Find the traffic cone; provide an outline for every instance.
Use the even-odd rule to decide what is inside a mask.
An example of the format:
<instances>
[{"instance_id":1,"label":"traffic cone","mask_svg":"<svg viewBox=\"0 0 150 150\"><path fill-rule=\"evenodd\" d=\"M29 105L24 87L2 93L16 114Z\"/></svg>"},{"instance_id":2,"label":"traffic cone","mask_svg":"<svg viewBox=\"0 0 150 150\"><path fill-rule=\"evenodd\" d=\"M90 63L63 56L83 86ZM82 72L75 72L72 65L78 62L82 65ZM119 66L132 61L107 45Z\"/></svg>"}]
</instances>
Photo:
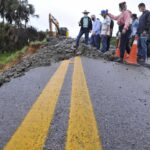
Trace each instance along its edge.
<instances>
[{"instance_id":1,"label":"traffic cone","mask_svg":"<svg viewBox=\"0 0 150 150\"><path fill-rule=\"evenodd\" d=\"M115 53L115 57L120 57L120 50L118 46Z\"/></svg>"},{"instance_id":2,"label":"traffic cone","mask_svg":"<svg viewBox=\"0 0 150 150\"><path fill-rule=\"evenodd\" d=\"M120 57L120 51L119 46L120 48L120 40L118 41L117 42L116 48L117 46L115 53L115 57Z\"/></svg>"},{"instance_id":3,"label":"traffic cone","mask_svg":"<svg viewBox=\"0 0 150 150\"><path fill-rule=\"evenodd\" d=\"M137 55L138 49L137 44L138 40L137 37L136 37L132 46L131 51L129 57L126 61L127 64L131 64L135 65L139 64L137 62Z\"/></svg>"},{"instance_id":4,"label":"traffic cone","mask_svg":"<svg viewBox=\"0 0 150 150\"><path fill-rule=\"evenodd\" d=\"M124 55L124 60L126 61L129 57L129 55L126 51Z\"/></svg>"}]
</instances>

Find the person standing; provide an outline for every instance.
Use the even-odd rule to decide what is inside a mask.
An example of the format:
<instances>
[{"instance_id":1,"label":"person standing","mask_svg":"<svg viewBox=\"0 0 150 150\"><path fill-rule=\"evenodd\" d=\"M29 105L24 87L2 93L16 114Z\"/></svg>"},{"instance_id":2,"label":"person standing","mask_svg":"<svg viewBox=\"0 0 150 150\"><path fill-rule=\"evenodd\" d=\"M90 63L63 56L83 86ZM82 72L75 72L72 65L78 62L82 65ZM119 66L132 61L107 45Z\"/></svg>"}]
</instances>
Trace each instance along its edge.
<instances>
[{"instance_id":1,"label":"person standing","mask_svg":"<svg viewBox=\"0 0 150 150\"><path fill-rule=\"evenodd\" d=\"M129 44L131 33L131 11L127 10L127 7L126 2L123 2L119 4L119 8L121 12L121 14L117 16L115 16L109 13L108 14L109 17L115 20L117 20L117 22L119 26L119 32L121 33L120 42L120 58L118 58L117 57L116 62L121 62L122 64L124 56L126 50L129 55L130 51L130 47L129 45L131 44Z\"/></svg>"},{"instance_id":2,"label":"person standing","mask_svg":"<svg viewBox=\"0 0 150 150\"><path fill-rule=\"evenodd\" d=\"M91 33L92 27L92 22L90 17L88 16L89 12L85 10L83 13L84 15L84 17L82 17L79 23L80 28L81 26L80 31L77 37L76 42L76 46L74 47L78 48L79 47L79 43L80 39L84 33L85 35L85 42L88 46L89 36L90 31Z\"/></svg>"},{"instance_id":3,"label":"person standing","mask_svg":"<svg viewBox=\"0 0 150 150\"><path fill-rule=\"evenodd\" d=\"M102 23L101 35L102 45L101 52L106 53L104 52L108 51L108 39L111 33L110 28L111 20L109 16L107 14L107 10L103 10L102 9L101 14L104 19Z\"/></svg>"},{"instance_id":4,"label":"person standing","mask_svg":"<svg viewBox=\"0 0 150 150\"><path fill-rule=\"evenodd\" d=\"M139 21L137 15L138 14L132 14L132 22L131 31L132 29L131 38L131 47L133 43L134 42L135 36L136 36L139 23Z\"/></svg>"},{"instance_id":5,"label":"person standing","mask_svg":"<svg viewBox=\"0 0 150 150\"><path fill-rule=\"evenodd\" d=\"M111 18L110 31L110 36L108 36L107 51L109 51L111 39L113 34L114 22Z\"/></svg>"},{"instance_id":6,"label":"person standing","mask_svg":"<svg viewBox=\"0 0 150 150\"><path fill-rule=\"evenodd\" d=\"M92 31L91 40L90 38L91 42L90 42L92 46L97 47L95 48L100 49L100 36L101 24L100 20L97 19L95 15L92 15L91 18L93 24Z\"/></svg>"},{"instance_id":7,"label":"person standing","mask_svg":"<svg viewBox=\"0 0 150 150\"><path fill-rule=\"evenodd\" d=\"M139 62L145 62L147 58L147 52L148 48L147 44L148 40L148 36L150 33L150 13L147 9L146 11L146 7L144 3L140 3L138 6L140 12L142 12L142 14L140 18L139 19L139 25L137 31L137 35L139 36L138 45L138 58Z\"/></svg>"}]
</instances>

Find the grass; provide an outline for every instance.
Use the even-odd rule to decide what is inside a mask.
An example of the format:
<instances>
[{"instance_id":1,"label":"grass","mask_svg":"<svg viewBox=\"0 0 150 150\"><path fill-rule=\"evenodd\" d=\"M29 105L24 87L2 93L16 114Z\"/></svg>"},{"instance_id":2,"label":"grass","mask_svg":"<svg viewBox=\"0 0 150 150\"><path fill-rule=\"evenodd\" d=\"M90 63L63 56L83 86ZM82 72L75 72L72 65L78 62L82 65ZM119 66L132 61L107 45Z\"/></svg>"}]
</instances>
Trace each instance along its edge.
<instances>
[{"instance_id":1,"label":"grass","mask_svg":"<svg viewBox=\"0 0 150 150\"><path fill-rule=\"evenodd\" d=\"M42 41L38 41L30 42L30 45L42 45L47 43L47 40L45 39Z\"/></svg>"},{"instance_id":2,"label":"grass","mask_svg":"<svg viewBox=\"0 0 150 150\"><path fill-rule=\"evenodd\" d=\"M4 65L10 62L15 60L20 56L26 52L27 47L26 45L23 49L14 51L12 52L5 52L1 54L0 55L0 64L3 65Z\"/></svg>"}]
</instances>

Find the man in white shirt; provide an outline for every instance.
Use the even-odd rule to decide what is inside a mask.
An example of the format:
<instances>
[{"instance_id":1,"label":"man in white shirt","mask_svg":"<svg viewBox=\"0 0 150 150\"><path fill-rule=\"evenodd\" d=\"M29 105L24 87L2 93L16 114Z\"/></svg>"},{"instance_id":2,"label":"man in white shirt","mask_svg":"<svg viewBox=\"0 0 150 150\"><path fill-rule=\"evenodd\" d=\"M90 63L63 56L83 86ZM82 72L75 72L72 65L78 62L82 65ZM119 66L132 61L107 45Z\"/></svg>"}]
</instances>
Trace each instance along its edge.
<instances>
[{"instance_id":1,"label":"man in white shirt","mask_svg":"<svg viewBox=\"0 0 150 150\"><path fill-rule=\"evenodd\" d=\"M104 19L102 23L101 35L102 45L101 51L104 53L107 51L108 51L108 39L111 34L110 27L111 23L111 19L110 18L107 14L107 10L103 10L102 9L101 14Z\"/></svg>"}]
</instances>

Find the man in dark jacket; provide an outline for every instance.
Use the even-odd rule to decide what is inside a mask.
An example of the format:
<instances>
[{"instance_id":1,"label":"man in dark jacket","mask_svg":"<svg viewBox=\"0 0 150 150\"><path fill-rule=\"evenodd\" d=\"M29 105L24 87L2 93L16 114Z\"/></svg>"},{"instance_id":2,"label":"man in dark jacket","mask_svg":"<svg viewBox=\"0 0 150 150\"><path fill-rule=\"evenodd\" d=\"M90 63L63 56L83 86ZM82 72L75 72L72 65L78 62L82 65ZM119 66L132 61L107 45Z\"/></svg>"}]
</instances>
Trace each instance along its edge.
<instances>
[{"instance_id":1,"label":"man in dark jacket","mask_svg":"<svg viewBox=\"0 0 150 150\"><path fill-rule=\"evenodd\" d=\"M91 33L92 27L92 22L90 17L88 17L89 12L85 10L83 13L84 15L84 17L82 17L79 23L79 27L80 25L81 27L78 37L77 35L76 46L76 48L78 48L80 39L84 33L85 35L85 42L88 46L89 36L90 31Z\"/></svg>"},{"instance_id":2,"label":"man in dark jacket","mask_svg":"<svg viewBox=\"0 0 150 150\"><path fill-rule=\"evenodd\" d=\"M147 9L146 11L146 7L144 3L140 3L138 6L141 13L142 11L142 14L140 18L139 19L139 23L137 31L138 37L139 35L138 46L138 52L139 62L145 62L147 57L147 52L148 48L147 44L148 40L148 36L150 33L150 13Z\"/></svg>"}]
</instances>

